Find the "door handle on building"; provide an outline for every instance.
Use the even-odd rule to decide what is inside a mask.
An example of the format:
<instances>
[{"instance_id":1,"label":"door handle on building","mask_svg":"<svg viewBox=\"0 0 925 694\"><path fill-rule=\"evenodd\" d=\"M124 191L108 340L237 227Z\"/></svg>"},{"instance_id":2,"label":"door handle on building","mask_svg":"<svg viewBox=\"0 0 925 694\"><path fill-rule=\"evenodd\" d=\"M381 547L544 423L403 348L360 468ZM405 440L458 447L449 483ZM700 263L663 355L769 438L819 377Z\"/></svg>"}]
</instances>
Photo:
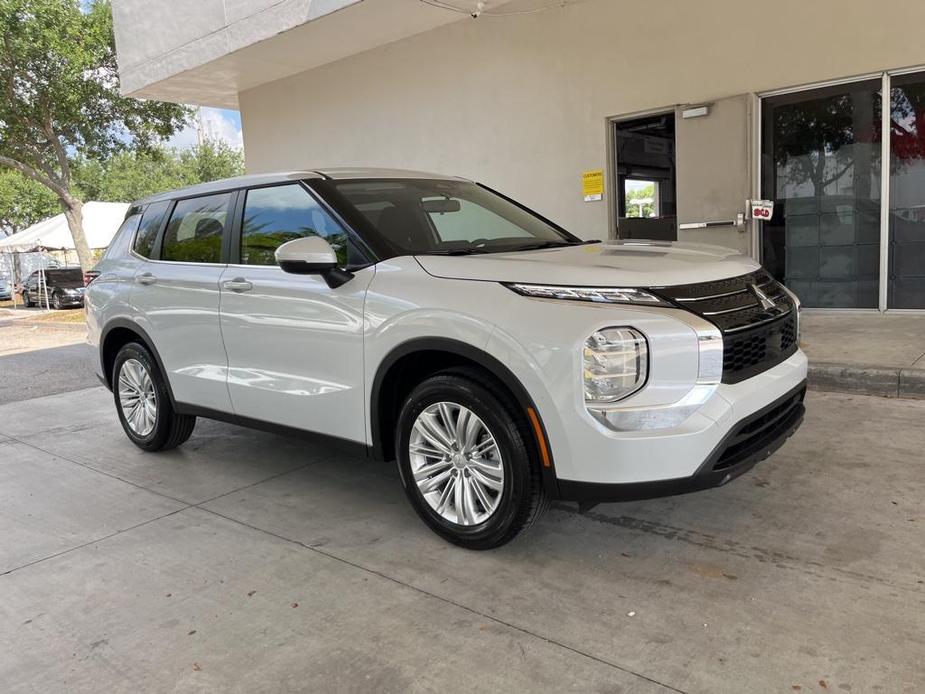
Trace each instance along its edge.
<instances>
[{"instance_id":1,"label":"door handle on building","mask_svg":"<svg viewBox=\"0 0 925 694\"><path fill-rule=\"evenodd\" d=\"M678 228L682 230L704 229L722 227L734 227L741 231L745 230L745 216L742 212L736 215L736 219L715 221L687 223L680 224Z\"/></svg>"},{"instance_id":2,"label":"door handle on building","mask_svg":"<svg viewBox=\"0 0 925 694\"><path fill-rule=\"evenodd\" d=\"M142 285L151 285L155 283L157 279L151 272L146 272L139 275L135 277L135 282Z\"/></svg>"},{"instance_id":3,"label":"door handle on building","mask_svg":"<svg viewBox=\"0 0 925 694\"><path fill-rule=\"evenodd\" d=\"M239 293L245 292L251 290L253 286L251 282L241 277L238 277L231 280L222 281L222 287L227 290L233 291Z\"/></svg>"}]
</instances>

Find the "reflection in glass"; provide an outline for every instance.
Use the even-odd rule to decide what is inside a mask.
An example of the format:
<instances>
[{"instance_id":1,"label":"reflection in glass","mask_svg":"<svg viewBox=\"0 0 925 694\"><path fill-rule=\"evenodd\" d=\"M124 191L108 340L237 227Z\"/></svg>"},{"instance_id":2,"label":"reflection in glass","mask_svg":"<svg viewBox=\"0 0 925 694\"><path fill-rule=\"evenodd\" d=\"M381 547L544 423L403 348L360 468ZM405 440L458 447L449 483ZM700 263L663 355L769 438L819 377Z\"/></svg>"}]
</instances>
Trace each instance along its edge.
<instances>
[{"instance_id":1,"label":"reflection in glass","mask_svg":"<svg viewBox=\"0 0 925 694\"><path fill-rule=\"evenodd\" d=\"M762 261L777 279L795 291L806 306L877 308L879 290L880 152L881 113L880 80L876 80L771 97L763 101L762 196L776 201L773 219L763 224Z\"/></svg>"},{"instance_id":2,"label":"reflection in glass","mask_svg":"<svg viewBox=\"0 0 925 694\"><path fill-rule=\"evenodd\" d=\"M888 308L925 308L925 75L915 74L892 77L891 85L891 106L890 139L891 149L890 170L889 261Z\"/></svg>"}]
</instances>

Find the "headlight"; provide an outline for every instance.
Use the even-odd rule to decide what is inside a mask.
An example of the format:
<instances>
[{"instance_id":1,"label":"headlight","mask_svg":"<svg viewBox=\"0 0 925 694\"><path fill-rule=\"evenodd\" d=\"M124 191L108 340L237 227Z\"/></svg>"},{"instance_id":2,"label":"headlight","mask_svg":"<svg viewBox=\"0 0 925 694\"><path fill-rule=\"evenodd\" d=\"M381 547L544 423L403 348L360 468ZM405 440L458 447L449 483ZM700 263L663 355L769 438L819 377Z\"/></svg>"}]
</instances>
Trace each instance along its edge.
<instances>
[{"instance_id":1,"label":"headlight","mask_svg":"<svg viewBox=\"0 0 925 694\"><path fill-rule=\"evenodd\" d=\"M627 397L638 390L645 384L648 368L648 344L646 338L639 332L627 326L601 329L588 337L583 348L583 381L586 404L602 404L611 403Z\"/></svg>"},{"instance_id":2,"label":"headlight","mask_svg":"<svg viewBox=\"0 0 925 694\"><path fill-rule=\"evenodd\" d=\"M652 293L643 289L631 288L577 287L513 283L504 285L515 292L525 296L605 303L619 303L670 306L671 304Z\"/></svg>"}]
</instances>

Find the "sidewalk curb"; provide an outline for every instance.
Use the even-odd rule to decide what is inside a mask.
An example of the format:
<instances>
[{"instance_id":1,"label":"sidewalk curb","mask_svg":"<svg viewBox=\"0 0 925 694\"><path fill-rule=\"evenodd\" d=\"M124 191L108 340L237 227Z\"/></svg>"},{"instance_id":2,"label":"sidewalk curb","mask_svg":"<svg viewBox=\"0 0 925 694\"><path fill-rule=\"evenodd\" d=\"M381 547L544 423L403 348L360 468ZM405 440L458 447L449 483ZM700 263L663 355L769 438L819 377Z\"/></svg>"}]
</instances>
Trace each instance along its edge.
<instances>
[{"instance_id":1,"label":"sidewalk curb","mask_svg":"<svg viewBox=\"0 0 925 694\"><path fill-rule=\"evenodd\" d=\"M925 369L908 367L882 367L871 365L810 361L808 378L809 387L814 390L850 393L909 399L925 399Z\"/></svg>"}]
</instances>

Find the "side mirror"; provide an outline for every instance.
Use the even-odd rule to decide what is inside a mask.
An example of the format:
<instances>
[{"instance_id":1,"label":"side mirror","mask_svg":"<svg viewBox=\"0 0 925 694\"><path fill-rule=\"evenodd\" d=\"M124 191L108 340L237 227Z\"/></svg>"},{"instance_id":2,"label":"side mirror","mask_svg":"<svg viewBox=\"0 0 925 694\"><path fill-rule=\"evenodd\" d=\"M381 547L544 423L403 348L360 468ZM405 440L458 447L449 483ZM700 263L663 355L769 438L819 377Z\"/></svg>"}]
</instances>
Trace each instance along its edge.
<instances>
[{"instance_id":1,"label":"side mirror","mask_svg":"<svg viewBox=\"0 0 925 694\"><path fill-rule=\"evenodd\" d=\"M337 266L337 257L335 251L325 239L319 236L307 236L288 241L277 248L274 255L278 264L283 271L294 274L320 274L330 288L337 288L353 278L353 274Z\"/></svg>"}]
</instances>

